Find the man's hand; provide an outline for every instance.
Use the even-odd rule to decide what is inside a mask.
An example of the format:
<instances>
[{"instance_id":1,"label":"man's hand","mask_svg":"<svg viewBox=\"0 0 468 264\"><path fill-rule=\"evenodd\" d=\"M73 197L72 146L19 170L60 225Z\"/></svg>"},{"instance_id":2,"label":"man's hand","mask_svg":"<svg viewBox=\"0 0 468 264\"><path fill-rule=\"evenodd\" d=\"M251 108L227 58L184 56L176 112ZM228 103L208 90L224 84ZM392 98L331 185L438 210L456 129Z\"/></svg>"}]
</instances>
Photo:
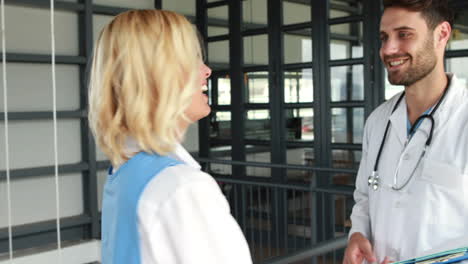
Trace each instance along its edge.
<instances>
[{"instance_id":1,"label":"man's hand","mask_svg":"<svg viewBox=\"0 0 468 264\"><path fill-rule=\"evenodd\" d=\"M365 258L369 263L374 262L377 260L373 253L372 246L369 240L360 233L354 233L351 237L348 243L348 247L346 249L343 264L361 264Z\"/></svg>"}]
</instances>

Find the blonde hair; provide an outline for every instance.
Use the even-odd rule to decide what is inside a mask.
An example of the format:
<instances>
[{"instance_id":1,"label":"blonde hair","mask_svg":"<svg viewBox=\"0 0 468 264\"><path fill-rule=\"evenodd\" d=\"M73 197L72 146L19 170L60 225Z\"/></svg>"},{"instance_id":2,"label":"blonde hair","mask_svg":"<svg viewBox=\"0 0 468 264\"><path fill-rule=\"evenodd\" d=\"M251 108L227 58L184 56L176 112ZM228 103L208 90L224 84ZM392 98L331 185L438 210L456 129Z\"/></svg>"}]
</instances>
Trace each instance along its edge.
<instances>
[{"instance_id":1,"label":"blonde hair","mask_svg":"<svg viewBox=\"0 0 468 264\"><path fill-rule=\"evenodd\" d=\"M201 58L201 49L196 30L185 17L174 12L158 10L133 10L118 15L103 29L95 45L90 79L89 116L90 127L100 147L114 165L120 165L128 159L125 149L126 140L130 137L136 140L142 151L155 152L163 155L173 150L176 143L181 140L185 131L181 131L180 120L188 120L184 113L191 101L191 97L196 89Z\"/></svg>"}]
</instances>

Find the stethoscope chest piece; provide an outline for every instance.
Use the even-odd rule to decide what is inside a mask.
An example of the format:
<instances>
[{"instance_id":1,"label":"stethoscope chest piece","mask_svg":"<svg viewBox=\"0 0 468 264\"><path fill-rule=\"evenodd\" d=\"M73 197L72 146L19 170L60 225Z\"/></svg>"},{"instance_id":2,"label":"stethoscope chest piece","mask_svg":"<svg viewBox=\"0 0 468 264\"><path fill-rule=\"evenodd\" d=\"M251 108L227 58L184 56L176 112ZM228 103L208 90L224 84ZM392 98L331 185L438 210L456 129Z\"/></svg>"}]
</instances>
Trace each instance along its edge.
<instances>
[{"instance_id":1,"label":"stethoscope chest piece","mask_svg":"<svg viewBox=\"0 0 468 264\"><path fill-rule=\"evenodd\" d=\"M375 171L374 170L368 178L368 186L371 187L375 192L379 187L379 177L377 172Z\"/></svg>"}]
</instances>

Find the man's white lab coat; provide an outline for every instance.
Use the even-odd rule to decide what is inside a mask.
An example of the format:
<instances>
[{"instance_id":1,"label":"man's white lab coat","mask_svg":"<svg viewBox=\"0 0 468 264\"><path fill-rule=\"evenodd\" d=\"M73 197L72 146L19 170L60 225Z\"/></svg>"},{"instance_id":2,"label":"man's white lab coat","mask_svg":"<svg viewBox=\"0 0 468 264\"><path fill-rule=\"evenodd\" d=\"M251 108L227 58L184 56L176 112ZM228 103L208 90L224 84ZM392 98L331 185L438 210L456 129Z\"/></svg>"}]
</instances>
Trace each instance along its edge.
<instances>
[{"instance_id":1,"label":"man's white lab coat","mask_svg":"<svg viewBox=\"0 0 468 264\"><path fill-rule=\"evenodd\" d=\"M352 224L350 235L355 232L361 232L372 242L377 259L380 263L387 255L393 262L423 255L430 251L442 250L451 247L468 246L468 86L451 74L447 74L451 81L446 97L441 103L434 115L435 122L432 142L407 186L398 192L392 189L398 162L402 159L397 181L400 186L408 179L423 149L430 130L430 119L425 119L405 148L407 137L407 105L403 99L393 114L391 112L400 94L381 105L369 116L364 130L362 159L357 178L354 196L356 203L351 216ZM384 148L382 152L378 169L380 180L380 186L376 192L368 186L368 178L372 172L388 119L391 123Z\"/></svg>"}]
</instances>

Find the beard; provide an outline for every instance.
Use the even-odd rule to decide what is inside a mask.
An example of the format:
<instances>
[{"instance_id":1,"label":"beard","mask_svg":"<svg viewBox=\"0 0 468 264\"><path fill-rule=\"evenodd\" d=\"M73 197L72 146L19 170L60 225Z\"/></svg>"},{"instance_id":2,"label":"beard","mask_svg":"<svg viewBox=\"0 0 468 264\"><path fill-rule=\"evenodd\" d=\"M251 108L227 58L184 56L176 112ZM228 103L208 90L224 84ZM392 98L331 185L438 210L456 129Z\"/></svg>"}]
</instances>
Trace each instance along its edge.
<instances>
[{"instance_id":1,"label":"beard","mask_svg":"<svg viewBox=\"0 0 468 264\"><path fill-rule=\"evenodd\" d=\"M406 63L411 63L406 71L396 71L394 72L388 71L388 79L391 84L395 85L399 85L410 86L415 83L424 78L433 71L435 67L437 62L437 58L435 53L432 36L429 34L424 43L423 47L417 51L415 55L413 56L409 54L389 56L386 58L395 57L407 56L411 59Z\"/></svg>"}]
</instances>

